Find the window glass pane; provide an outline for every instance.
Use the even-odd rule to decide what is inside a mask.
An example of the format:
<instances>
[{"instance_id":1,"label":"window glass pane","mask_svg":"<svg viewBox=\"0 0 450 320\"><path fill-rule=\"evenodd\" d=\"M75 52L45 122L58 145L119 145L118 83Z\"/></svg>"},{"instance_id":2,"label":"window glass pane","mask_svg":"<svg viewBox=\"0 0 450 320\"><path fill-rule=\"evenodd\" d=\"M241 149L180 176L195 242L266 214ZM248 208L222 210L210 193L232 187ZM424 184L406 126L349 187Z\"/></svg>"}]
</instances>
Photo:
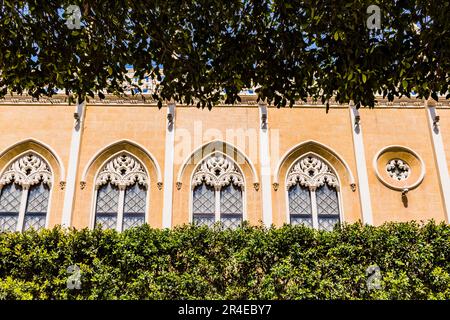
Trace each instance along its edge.
<instances>
[{"instance_id":1,"label":"window glass pane","mask_svg":"<svg viewBox=\"0 0 450 320\"><path fill-rule=\"evenodd\" d=\"M242 222L243 204L242 191L240 187L231 184L222 188L220 192L220 213L221 221L226 228L237 228Z\"/></svg>"},{"instance_id":2,"label":"window glass pane","mask_svg":"<svg viewBox=\"0 0 450 320\"><path fill-rule=\"evenodd\" d=\"M339 216L319 216L318 219L318 225L320 230L326 230L331 231L333 230L335 225L339 223Z\"/></svg>"},{"instance_id":3,"label":"window glass pane","mask_svg":"<svg viewBox=\"0 0 450 320\"><path fill-rule=\"evenodd\" d=\"M201 225L206 225L210 226L214 224L215 220L215 193L214 188L203 183L203 184L196 186L193 191L193 223Z\"/></svg>"},{"instance_id":4,"label":"window glass pane","mask_svg":"<svg viewBox=\"0 0 450 320\"><path fill-rule=\"evenodd\" d=\"M125 193L124 205L123 226L123 230L142 225L145 221L146 195L146 190L144 186L135 183L135 184L126 188Z\"/></svg>"},{"instance_id":5,"label":"window glass pane","mask_svg":"<svg viewBox=\"0 0 450 320\"><path fill-rule=\"evenodd\" d=\"M339 215L339 209L338 198L336 189L326 184L316 190L317 207L319 215L324 214L328 214Z\"/></svg>"},{"instance_id":6,"label":"window glass pane","mask_svg":"<svg viewBox=\"0 0 450 320\"><path fill-rule=\"evenodd\" d=\"M38 230L45 227L46 218L50 191L48 185L41 182L38 184L34 185L29 188L26 209L24 220L24 230L33 229Z\"/></svg>"},{"instance_id":7,"label":"window glass pane","mask_svg":"<svg viewBox=\"0 0 450 320\"><path fill-rule=\"evenodd\" d=\"M316 190L316 195L318 215L318 219L319 229L328 230L332 230L335 224L339 223L339 208L338 195L336 189L333 187L331 187L327 184L326 184Z\"/></svg>"},{"instance_id":8,"label":"window glass pane","mask_svg":"<svg viewBox=\"0 0 450 320\"><path fill-rule=\"evenodd\" d=\"M112 185L108 182L109 183L103 185L98 189L96 207L96 212L95 225L102 225L103 229L112 229L116 228L117 222L118 204L119 194L119 190L117 186Z\"/></svg>"},{"instance_id":9,"label":"window glass pane","mask_svg":"<svg viewBox=\"0 0 450 320\"><path fill-rule=\"evenodd\" d=\"M213 226L215 222L215 218L214 214L194 214L193 217L193 224L200 225L205 225L209 227Z\"/></svg>"},{"instance_id":10,"label":"window glass pane","mask_svg":"<svg viewBox=\"0 0 450 320\"><path fill-rule=\"evenodd\" d=\"M312 218L312 214L311 197L310 192L308 188L297 183L289 188L288 193L289 204L290 222L292 224L304 224L310 227L313 227Z\"/></svg>"},{"instance_id":11,"label":"window glass pane","mask_svg":"<svg viewBox=\"0 0 450 320\"><path fill-rule=\"evenodd\" d=\"M221 221L224 227L226 228L235 229L239 227L242 223L242 214L223 214L225 215L221 215Z\"/></svg>"},{"instance_id":12,"label":"window glass pane","mask_svg":"<svg viewBox=\"0 0 450 320\"><path fill-rule=\"evenodd\" d=\"M220 192L220 206L221 214L242 214L243 210L242 192L240 188L232 184L222 188Z\"/></svg>"},{"instance_id":13,"label":"window glass pane","mask_svg":"<svg viewBox=\"0 0 450 320\"><path fill-rule=\"evenodd\" d=\"M21 186L11 183L6 185L1 189L0 196L0 232L7 231L16 231L17 224L21 198L22 190Z\"/></svg>"}]
</instances>

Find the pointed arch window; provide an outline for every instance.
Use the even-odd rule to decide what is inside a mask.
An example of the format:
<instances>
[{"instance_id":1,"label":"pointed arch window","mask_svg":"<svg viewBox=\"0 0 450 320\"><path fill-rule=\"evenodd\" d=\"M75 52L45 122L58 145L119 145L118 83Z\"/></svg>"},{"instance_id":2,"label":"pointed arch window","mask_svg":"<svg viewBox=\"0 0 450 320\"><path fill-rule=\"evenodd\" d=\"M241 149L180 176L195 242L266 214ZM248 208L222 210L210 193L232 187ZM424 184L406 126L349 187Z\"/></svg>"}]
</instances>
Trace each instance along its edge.
<instances>
[{"instance_id":1,"label":"pointed arch window","mask_svg":"<svg viewBox=\"0 0 450 320\"><path fill-rule=\"evenodd\" d=\"M286 186L287 187L289 206L289 216L291 224L304 224L308 226L323 230L332 230L336 224L340 223L340 211L338 191L339 191L339 183L336 175L329 167L326 163L316 156L310 155L304 157L297 161L288 173Z\"/></svg>"},{"instance_id":2,"label":"pointed arch window","mask_svg":"<svg viewBox=\"0 0 450 320\"><path fill-rule=\"evenodd\" d=\"M193 175L192 188L193 222L197 224L210 226L219 221L227 228L235 228L242 224L244 207L244 181L242 173L234 162L223 154L217 153L209 157L202 162Z\"/></svg>"},{"instance_id":3,"label":"pointed arch window","mask_svg":"<svg viewBox=\"0 0 450 320\"><path fill-rule=\"evenodd\" d=\"M32 152L28 152L14 161L0 177L0 232L9 231L19 231L19 232L33 228L36 230L43 229L46 225L48 210L48 205L52 180L52 173L48 164L42 157Z\"/></svg>"},{"instance_id":4,"label":"pointed arch window","mask_svg":"<svg viewBox=\"0 0 450 320\"><path fill-rule=\"evenodd\" d=\"M95 206L95 226L101 225L105 229L114 229L121 231L137 226L142 225L145 221L148 182L149 178L143 166L137 159L126 153L122 153L112 159L102 168L97 177L95 184L97 192Z\"/></svg>"}]
</instances>

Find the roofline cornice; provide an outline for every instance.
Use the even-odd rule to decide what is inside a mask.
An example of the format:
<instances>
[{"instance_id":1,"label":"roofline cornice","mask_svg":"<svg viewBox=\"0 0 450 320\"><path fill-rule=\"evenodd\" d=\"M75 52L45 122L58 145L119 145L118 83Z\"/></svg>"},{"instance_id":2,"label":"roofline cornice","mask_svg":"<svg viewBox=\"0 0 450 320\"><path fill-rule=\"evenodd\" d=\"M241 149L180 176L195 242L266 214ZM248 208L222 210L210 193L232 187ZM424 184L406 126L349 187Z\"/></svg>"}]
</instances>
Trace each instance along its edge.
<instances>
[{"instance_id":1,"label":"roofline cornice","mask_svg":"<svg viewBox=\"0 0 450 320\"><path fill-rule=\"evenodd\" d=\"M104 99L88 97L87 106L99 106L103 105L114 106L157 106L157 101L152 98L150 94L142 95L130 95L124 96L106 95ZM69 105L69 97L64 94L56 94L51 97L41 97L37 99L25 94L21 95L8 95L0 99L0 105ZM425 99L411 98L406 97L396 98L391 102L381 96L376 97L377 102L375 107L390 107L394 108L403 107L420 108L425 106ZM232 105L221 104L217 105L219 107L228 106L232 107L255 106L263 102L257 102L257 95L243 94L240 95L241 101ZM302 101L297 101L293 107L326 107L321 101L316 101L309 97L306 102ZM429 98L428 103L429 106L444 107L450 107L450 100L443 99L437 102ZM329 103L330 108L347 108L349 104L340 104L331 99ZM188 105L182 104L176 104L182 107Z\"/></svg>"}]
</instances>

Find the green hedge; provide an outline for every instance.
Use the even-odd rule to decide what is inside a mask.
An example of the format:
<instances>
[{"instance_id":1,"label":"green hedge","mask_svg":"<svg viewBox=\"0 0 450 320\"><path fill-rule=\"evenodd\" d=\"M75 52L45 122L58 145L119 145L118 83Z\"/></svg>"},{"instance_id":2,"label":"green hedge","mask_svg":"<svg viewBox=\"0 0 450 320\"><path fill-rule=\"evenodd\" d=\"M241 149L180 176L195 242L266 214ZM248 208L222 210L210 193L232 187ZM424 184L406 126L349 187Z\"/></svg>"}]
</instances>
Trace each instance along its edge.
<instances>
[{"instance_id":1,"label":"green hedge","mask_svg":"<svg viewBox=\"0 0 450 320\"><path fill-rule=\"evenodd\" d=\"M370 299L450 299L450 226L431 222L422 225L412 223L389 223L379 227L363 226L359 224L346 225L331 232L317 231L301 226L287 226L267 229L245 225L235 231L188 226L167 230L152 229L146 225L120 233L109 230L64 230L59 228L34 232L0 234L0 299ZM366 270L371 264L380 267L381 288L368 290ZM77 265L81 270L81 289L67 289L69 274L66 269L71 265Z\"/></svg>"}]
</instances>

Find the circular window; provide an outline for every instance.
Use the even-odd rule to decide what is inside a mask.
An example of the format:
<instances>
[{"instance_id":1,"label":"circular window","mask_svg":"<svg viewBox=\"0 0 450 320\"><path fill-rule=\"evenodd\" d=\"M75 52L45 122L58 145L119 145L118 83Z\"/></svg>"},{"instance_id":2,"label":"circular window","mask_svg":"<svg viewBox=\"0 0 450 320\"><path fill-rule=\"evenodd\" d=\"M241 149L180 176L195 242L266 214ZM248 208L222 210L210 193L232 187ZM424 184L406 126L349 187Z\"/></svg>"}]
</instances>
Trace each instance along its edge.
<instances>
[{"instance_id":1,"label":"circular window","mask_svg":"<svg viewBox=\"0 0 450 320\"><path fill-rule=\"evenodd\" d=\"M392 189L397 190L413 189L421 183L424 177L425 171L425 167L423 161L417 153L403 146L388 146L379 151L374 158L373 163L377 177L383 184Z\"/></svg>"}]
</instances>

